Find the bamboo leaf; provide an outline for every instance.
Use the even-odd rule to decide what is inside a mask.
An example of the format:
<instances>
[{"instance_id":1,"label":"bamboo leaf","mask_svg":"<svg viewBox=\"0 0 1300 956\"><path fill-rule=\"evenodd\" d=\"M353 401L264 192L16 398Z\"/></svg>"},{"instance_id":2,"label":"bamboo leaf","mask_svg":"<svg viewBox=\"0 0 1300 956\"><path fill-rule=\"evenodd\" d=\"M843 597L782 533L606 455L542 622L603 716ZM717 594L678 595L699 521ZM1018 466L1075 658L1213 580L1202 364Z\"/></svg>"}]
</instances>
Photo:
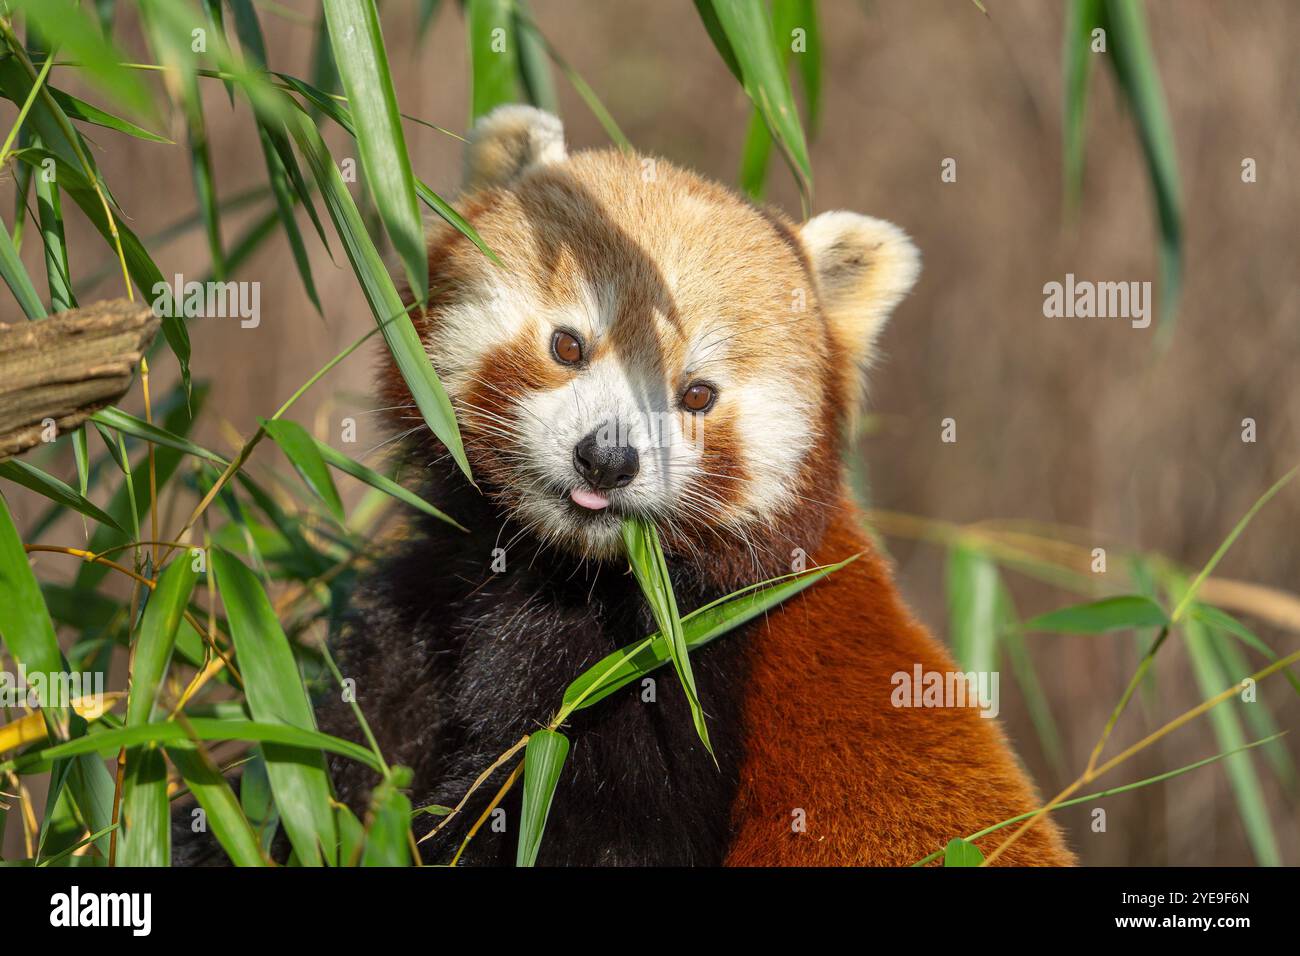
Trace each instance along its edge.
<instances>
[{"instance_id":1,"label":"bamboo leaf","mask_svg":"<svg viewBox=\"0 0 1300 956\"><path fill-rule=\"evenodd\" d=\"M1216 550L1209 560L1183 594L1171 617L1172 621L1177 622L1192 602L1201 585L1214 569L1261 508L1300 472L1300 466L1296 466L1286 473L1256 500Z\"/></svg>"},{"instance_id":2,"label":"bamboo leaf","mask_svg":"<svg viewBox=\"0 0 1300 956\"><path fill-rule=\"evenodd\" d=\"M570 747L568 739L560 733L543 728L530 734L525 750L522 805L519 840L517 845L516 866L531 867L535 864L558 780Z\"/></svg>"},{"instance_id":3,"label":"bamboo leaf","mask_svg":"<svg viewBox=\"0 0 1300 956\"><path fill-rule=\"evenodd\" d=\"M191 741L170 743L166 748L167 755L204 811L213 834L236 866L266 866L266 859L253 830L230 786L202 749Z\"/></svg>"},{"instance_id":4,"label":"bamboo leaf","mask_svg":"<svg viewBox=\"0 0 1300 956\"><path fill-rule=\"evenodd\" d=\"M188 717L185 725L175 721L163 721L139 726L100 730L88 735L0 761L0 772L21 772L61 758L83 755L114 756L120 748L149 743L171 744L177 741L197 740L212 741L241 740L280 745L283 753L297 751L302 754L322 750L338 754L364 764L377 772L383 771L373 754L365 748L346 740L288 724L229 718L206 718Z\"/></svg>"},{"instance_id":5,"label":"bamboo leaf","mask_svg":"<svg viewBox=\"0 0 1300 956\"><path fill-rule=\"evenodd\" d=\"M172 140L152 132L63 91L52 87L47 87L51 95L59 106L69 118L116 131L141 140L168 145L174 145Z\"/></svg>"},{"instance_id":6,"label":"bamboo leaf","mask_svg":"<svg viewBox=\"0 0 1300 956\"><path fill-rule=\"evenodd\" d=\"M135 72L122 66L129 59L74 0L7 0L11 9L22 12L50 45L59 47L63 56L76 61L90 83L120 104L141 114L154 114L153 103L148 88Z\"/></svg>"},{"instance_id":7,"label":"bamboo leaf","mask_svg":"<svg viewBox=\"0 0 1300 956\"><path fill-rule=\"evenodd\" d=\"M31 320L43 318L48 314L6 227L0 219L0 276L4 279L27 318Z\"/></svg>"},{"instance_id":8,"label":"bamboo leaf","mask_svg":"<svg viewBox=\"0 0 1300 956\"><path fill-rule=\"evenodd\" d=\"M388 272L368 236L356 207L316 128L301 115L293 126L294 137L306 158L369 304L401 373L422 415L432 431L446 446L465 475L472 478L452 406L430 363L429 358Z\"/></svg>"},{"instance_id":9,"label":"bamboo leaf","mask_svg":"<svg viewBox=\"0 0 1300 956\"><path fill-rule=\"evenodd\" d=\"M519 101L519 95L516 80L516 37L509 0L466 0L466 22L468 27L472 90L471 105L471 123L500 105Z\"/></svg>"},{"instance_id":10,"label":"bamboo leaf","mask_svg":"<svg viewBox=\"0 0 1300 956\"><path fill-rule=\"evenodd\" d=\"M409 866L411 862L411 803L401 789L410 785L412 774L407 767L394 767L387 778L376 788L372 800L361 865L367 867Z\"/></svg>"},{"instance_id":11,"label":"bamboo leaf","mask_svg":"<svg viewBox=\"0 0 1300 956\"><path fill-rule=\"evenodd\" d=\"M856 555L837 563L758 583L698 609L681 619L688 649L694 650L754 618L857 559ZM562 705L565 712L589 707L621 688L669 662L671 658L667 640L660 631L610 654L586 670L566 688Z\"/></svg>"},{"instance_id":12,"label":"bamboo leaf","mask_svg":"<svg viewBox=\"0 0 1300 956\"><path fill-rule=\"evenodd\" d=\"M334 56L355 121L361 165L387 231L405 267L406 277L416 301L423 303L428 298L428 261L423 229L415 193L414 178L405 143L378 16L373 0L325 0L325 12Z\"/></svg>"},{"instance_id":13,"label":"bamboo leaf","mask_svg":"<svg viewBox=\"0 0 1300 956\"><path fill-rule=\"evenodd\" d=\"M115 407L111 406L95 413L92 417L92 421L112 429L153 444L177 450L190 455L210 461L224 468L228 463L223 457L202 447L182 436L174 434L163 428L140 419Z\"/></svg>"},{"instance_id":14,"label":"bamboo leaf","mask_svg":"<svg viewBox=\"0 0 1300 956\"><path fill-rule=\"evenodd\" d=\"M129 867L160 867L169 865L171 849L166 763L161 750L145 747L129 753L122 798L120 823L121 831L117 863Z\"/></svg>"},{"instance_id":15,"label":"bamboo leaf","mask_svg":"<svg viewBox=\"0 0 1300 956\"><path fill-rule=\"evenodd\" d=\"M1161 285L1163 293L1159 321L1160 332L1165 336L1171 333L1180 291L1182 271L1182 217L1175 145L1158 72L1148 37L1141 5L1133 0L1104 0L1109 58L1134 117L1151 181L1159 224Z\"/></svg>"},{"instance_id":16,"label":"bamboo leaf","mask_svg":"<svg viewBox=\"0 0 1300 956\"><path fill-rule=\"evenodd\" d=\"M955 657L963 669L986 673L997 669L998 639L997 609L1000 580L996 565L983 553L960 544L950 551L946 587L950 618L950 642Z\"/></svg>"},{"instance_id":17,"label":"bamboo leaf","mask_svg":"<svg viewBox=\"0 0 1300 956\"><path fill-rule=\"evenodd\" d=\"M558 101L545 45L535 30L528 29L527 24L532 22L531 10L525 0L514 0L511 29L516 41L517 64L519 79L530 104L553 114L558 114Z\"/></svg>"},{"instance_id":18,"label":"bamboo leaf","mask_svg":"<svg viewBox=\"0 0 1300 956\"><path fill-rule=\"evenodd\" d=\"M1278 655L1251 631L1235 618L1218 608L1198 603L1193 605L1190 613L1193 618L1214 629L1223 631L1237 638L1271 661L1278 660ZM1299 696L1300 694L1300 681L1288 667L1283 673Z\"/></svg>"},{"instance_id":19,"label":"bamboo leaf","mask_svg":"<svg viewBox=\"0 0 1300 956\"><path fill-rule=\"evenodd\" d=\"M257 722L288 725L305 731L316 731L312 709L289 643L258 580L240 561L221 550L214 550L209 558L226 611L243 679L250 713ZM337 844L330 789L323 756L319 751L267 743L264 749L271 783L287 834L301 861L319 866L322 848L332 856Z\"/></svg>"},{"instance_id":20,"label":"bamboo leaf","mask_svg":"<svg viewBox=\"0 0 1300 956\"><path fill-rule=\"evenodd\" d=\"M469 530L454 520L425 500L391 479L350 458L326 443L313 439L320 455L326 463L404 503L440 520L444 521L463 531Z\"/></svg>"},{"instance_id":21,"label":"bamboo leaf","mask_svg":"<svg viewBox=\"0 0 1300 956\"><path fill-rule=\"evenodd\" d=\"M1093 29L1102 28L1102 0L1070 0L1066 17L1063 58L1064 82L1063 147L1065 171L1064 177L1067 211L1074 212L1081 196L1085 149L1085 122L1089 80L1094 54L1091 49Z\"/></svg>"},{"instance_id":22,"label":"bamboo leaf","mask_svg":"<svg viewBox=\"0 0 1300 956\"><path fill-rule=\"evenodd\" d=\"M63 670L61 654L43 597L12 519L4 496L0 493L0 606L6 610L0 617L0 635L13 659L31 673L53 674ZM42 684L42 706L48 706L48 686Z\"/></svg>"},{"instance_id":23,"label":"bamboo leaf","mask_svg":"<svg viewBox=\"0 0 1300 956\"><path fill-rule=\"evenodd\" d=\"M667 649L686 696L698 736L709 753L713 754L702 707L700 703L690 663L688 650L669 574L656 527L643 519L625 518L622 525L622 535L631 569L653 613L661 633L666 637Z\"/></svg>"},{"instance_id":24,"label":"bamboo leaf","mask_svg":"<svg viewBox=\"0 0 1300 956\"><path fill-rule=\"evenodd\" d=\"M944 853L944 867L977 867L984 861L984 856L975 845L960 838L954 838L948 844Z\"/></svg>"},{"instance_id":25,"label":"bamboo leaf","mask_svg":"<svg viewBox=\"0 0 1300 956\"><path fill-rule=\"evenodd\" d=\"M178 630L198 576L190 561L183 558L171 562L159 577L145 611L135 642L126 717L127 726L139 726L150 722L158 692L164 679Z\"/></svg>"},{"instance_id":26,"label":"bamboo leaf","mask_svg":"<svg viewBox=\"0 0 1300 956\"><path fill-rule=\"evenodd\" d=\"M1239 752L1225 759L1225 770L1230 781L1242 823L1255 858L1260 865L1273 866L1281 865L1280 853L1258 776L1248 754ZM1222 672L1215 657L1204 627L1193 618L1183 621L1183 633L1193 671L1202 695L1208 697L1220 693L1229 681ZM1245 737L1238 714L1230 707L1220 706L1209 711L1209 717L1221 750L1241 750L1245 744Z\"/></svg>"},{"instance_id":27,"label":"bamboo leaf","mask_svg":"<svg viewBox=\"0 0 1300 956\"><path fill-rule=\"evenodd\" d=\"M1073 606L1038 616L1025 623L1024 630L1088 634L1094 634L1134 627L1164 626L1169 623L1169 619L1159 605L1147 598L1137 595L1126 595Z\"/></svg>"},{"instance_id":28,"label":"bamboo leaf","mask_svg":"<svg viewBox=\"0 0 1300 956\"><path fill-rule=\"evenodd\" d=\"M341 522L345 519L343 505L315 439L296 423L285 419L262 420L261 426L283 451L308 486L322 501L333 516Z\"/></svg>"},{"instance_id":29,"label":"bamboo leaf","mask_svg":"<svg viewBox=\"0 0 1300 956\"><path fill-rule=\"evenodd\" d=\"M65 507L73 509L99 523L125 533L124 529L115 519L64 482L17 458L0 462L0 477L21 485Z\"/></svg>"},{"instance_id":30,"label":"bamboo leaf","mask_svg":"<svg viewBox=\"0 0 1300 956\"><path fill-rule=\"evenodd\" d=\"M717 47L733 72L738 74L746 93L763 117L770 134L781 150L796 178L805 212L811 205L812 176L806 143L781 53L778 49L771 21L761 0L696 0L696 6ZM725 48L720 42L719 31L728 40Z\"/></svg>"}]
</instances>

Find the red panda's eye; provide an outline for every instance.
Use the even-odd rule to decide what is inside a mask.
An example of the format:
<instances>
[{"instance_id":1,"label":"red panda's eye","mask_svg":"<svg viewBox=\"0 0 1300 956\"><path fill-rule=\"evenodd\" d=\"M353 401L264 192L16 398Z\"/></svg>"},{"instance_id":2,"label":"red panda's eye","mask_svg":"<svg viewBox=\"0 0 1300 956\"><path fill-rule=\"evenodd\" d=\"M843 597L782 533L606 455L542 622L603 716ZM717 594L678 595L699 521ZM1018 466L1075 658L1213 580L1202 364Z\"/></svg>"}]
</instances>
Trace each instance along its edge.
<instances>
[{"instance_id":1,"label":"red panda's eye","mask_svg":"<svg viewBox=\"0 0 1300 956\"><path fill-rule=\"evenodd\" d=\"M698 413L706 411L713 405L716 395L715 391L711 386L701 383L694 383L688 387L682 397L682 404L687 410Z\"/></svg>"},{"instance_id":2,"label":"red panda's eye","mask_svg":"<svg viewBox=\"0 0 1300 956\"><path fill-rule=\"evenodd\" d=\"M579 340L571 334L562 330L557 330L554 334L552 340L552 353L558 362L568 365L574 365L580 362L583 356L582 346Z\"/></svg>"}]
</instances>

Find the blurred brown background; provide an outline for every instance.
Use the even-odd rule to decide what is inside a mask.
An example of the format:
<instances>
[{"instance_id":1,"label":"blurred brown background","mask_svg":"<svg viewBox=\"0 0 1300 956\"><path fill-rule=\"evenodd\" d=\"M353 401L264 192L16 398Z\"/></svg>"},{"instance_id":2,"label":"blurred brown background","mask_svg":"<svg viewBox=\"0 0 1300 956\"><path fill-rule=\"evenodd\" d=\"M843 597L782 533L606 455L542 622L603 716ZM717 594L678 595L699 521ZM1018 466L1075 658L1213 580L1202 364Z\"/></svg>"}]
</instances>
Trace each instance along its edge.
<instances>
[{"instance_id":1,"label":"blurred brown background","mask_svg":"<svg viewBox=\"0 0 1300 956\"><path fill-rule=\"evenodd\" d=\"M966 0L823 0L824 115L812 154L816 211L846 207L905 226L924 253L924 275L883 336L884 355L872 384L875 429L861 446L875 507L953 522L1016 519L1078 527L1080 544L1121 550L1140 548L1198 568L1257 497L1300 459L1300 212L1298 83L1300 6L1287 1L1244 3L1159 0L1147 4L1148 22L1176 139L1185 213L1185 284L1175 333L1166 352L1124 320L1043 318L1043 283L1065 278L1157 281L1154 209L1138 141L1108 67L1093 69L1083 202L1075 228L1063 224L1061 129L1063 3L987 1L987 18ZM533 0L539 27L598 93L636 147L734 183L749 107L686 0ZM305 298L283 235L264 247L236 278L262 281L260 329L235 330L228 319L191 321L195 377L211 381L212 395L197 437L221 450L231 448L229 425L245 436L321 364L373 324L345 258L332 265L303 219L326 316L320 319ZM1249 864L1253 859L1221 764L1106 802L1106 833L1090 830L1092 804L1062 812L1072 842L1086 864ZM1064 739L1067 771L1079 772L1137 660L1136 642L1124 634L1073 638L1033 635L1028 642ZM465 129L469 95L464 21L450 2L417 49L414 1L383 4L385 33L402 111L453 130ZM194 210L194 192L184 151L94 130L98 161L139 236L149 237ZM1220 575L1300 593L1300 487L1290 487L1267 507L1220 567ZM231 108L220 85L210 80L205 101L221 194L225 198L265 183L257 137L245 107ZM341 417L358 415L361 450L383 441L367 392L372 359L357 355L298 404L295 417L336 441ZM943 550L932 543L889 537L903 588L923 621L947 635ZM1136 700L1115 738L1130 743L1201 699L1178 640L1158 660L1158 681L1145 709ZM259 6L274 69L306 76L318 4L292 0ZM1111 786L1188 763L1220 749L1203 719L1152 748L1100 783ZM1001 719L1046 796L1072 780L1049 765L1005 661ZM454 194L461 160L457 141L422 126L406 126L416 172L443 195ZM1297 807L1254 754L1285 863L1299 864ZM152 251L164 274L199 278L208 270L204 237L194 230ZM556 76L571 147L605 145L603 130L562 77ZM1008 573L1020 612L1027 617L1078 599ZM74 276L109 262L105 245L79 220L69 234ZM1260 685L1260 699L1284 728L1297 726L1300 703L1281 679ZM769 197L797 218L798 204L788 172L774 159ZM1296 648L1300 631L1243 615L1278 652ZM128 47L139 32L125 3L116 33ZM228 246L250 217L244 212L223 223ZM940 420L958 421L958 443L940 443ZM326 133L336 157L355 154L333 127ZM23 251L33 275L44 275L35 239ZM957 160L957 183L940 182L940 162ZM1240 180L1245 156L1258 162L1258 183ZM1245 417L1258 422L1257 443L1240 441ZM42 510L19 495L20 521ZM52 559L40 573L59 575L67 559ZM121 294L110 277L93 295ZM8 171L0 208L13 208ZM6 293L0 315L19 318ZM174 361L163 358L159 376L174 375ZM283 462L267 445L256 455Z\"/></svg>"}]
</instances>

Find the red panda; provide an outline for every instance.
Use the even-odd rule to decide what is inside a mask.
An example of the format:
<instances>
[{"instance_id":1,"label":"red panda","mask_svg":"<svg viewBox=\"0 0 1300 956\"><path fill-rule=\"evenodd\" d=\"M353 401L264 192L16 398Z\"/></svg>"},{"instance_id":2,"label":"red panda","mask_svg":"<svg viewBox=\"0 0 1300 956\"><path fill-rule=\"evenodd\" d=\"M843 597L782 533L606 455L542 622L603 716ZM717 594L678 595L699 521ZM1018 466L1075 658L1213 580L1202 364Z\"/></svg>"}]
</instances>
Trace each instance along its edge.
<instances>
[{"instance_id":1,"label":"red panda","mask_svg":"<svg viewBox=\"0 0 1300 956\"><path fill-rule=\"evenodd\" d=\"M848 211L820 214L801 226L663 160L610 150L567 153L559 120L535 109L499 108L476 125L468 141L462 212L502 261L496 265L451 227L439 226L429 236L430 305L415 322L458 415L477 487L466 482L424 426L397 369L384 359L379 396L433 500L471 530L468 535L432 520L414 526L367 575L338 644L340 662L389 762L412 766L414 803L454 805L504 749L551 717L569 680L608 653L656 629L622 554L619 524L626 515L645 516L659 527L682 613L740 587L789 572L792 558L805 554L809 566L865 556L691 657L718 758L712 761L697 739L683 695L667 671L573 716L571 753L553 803L539 862L555 864L907 865L961 837L1041 804L998 727L972 707L896 707L894 675L959 670L942 645L910 616L845 487L841 459L882 324L918 278L919 253L901 229ZM1055 823L1044 819L999 857L1002 863L1060 865L1074 862ZM518 792L504 804L503 826L481 828L462 862L512 862ZM446 862L507 772L506 765L480 789L460 820L421 845L428 862ZM360 804L374 781L365 768L339 761L332 767L341 798ZM356 737L349 708L329 701L320 708L324 730ZM986 854L1007 836L1006 828L976 842Z\"/></svg>"}]
</instances>

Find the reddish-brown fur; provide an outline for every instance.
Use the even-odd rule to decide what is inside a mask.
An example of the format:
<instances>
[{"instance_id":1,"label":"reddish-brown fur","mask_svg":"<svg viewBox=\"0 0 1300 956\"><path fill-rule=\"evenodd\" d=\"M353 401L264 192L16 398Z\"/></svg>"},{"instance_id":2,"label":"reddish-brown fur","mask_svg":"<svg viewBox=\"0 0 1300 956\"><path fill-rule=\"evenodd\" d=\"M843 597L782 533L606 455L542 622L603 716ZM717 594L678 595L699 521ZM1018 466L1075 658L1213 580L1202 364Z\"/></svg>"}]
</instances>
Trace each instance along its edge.
<instances>
[{"instance_id":1,"label":"reddish-brown fur","mask_svg":"<svg viewBox=\"0 0 1300 956\"><path fill-rule=\"evenodd\" d=\"M887 568L859 529L860 515L848 501L842 502L815 556L825 564L865 550L861 558L818 583L767 621L752 637L751 669L744 705L744 723L752 728L732 816L736 834L728 865L908 865L944 846L953 836L964 836L1041 805L995 721L981 718L975 708L896 708L891 705L891 675L920 663L925 670L958 671L947 651L906 611ZM1010 865L1068 865L1075 862L1054 823L1041 820L996 861ZM1013 830L1011 826L976 842L986 855ZM792 828L797 810L805 811L806 833Z\"/></svg>"}]
</instances>

